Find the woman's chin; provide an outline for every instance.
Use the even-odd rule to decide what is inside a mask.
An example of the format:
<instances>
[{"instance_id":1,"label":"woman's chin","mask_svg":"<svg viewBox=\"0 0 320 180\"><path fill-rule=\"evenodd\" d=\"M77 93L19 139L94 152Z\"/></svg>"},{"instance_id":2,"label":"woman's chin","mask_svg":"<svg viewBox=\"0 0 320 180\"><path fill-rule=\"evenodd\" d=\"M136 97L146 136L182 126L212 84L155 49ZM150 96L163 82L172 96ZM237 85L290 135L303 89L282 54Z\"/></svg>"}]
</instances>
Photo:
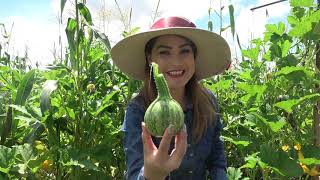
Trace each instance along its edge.
<instances>
[{"instance_id":1,"label":"woman's chin","mask_svg":"<svg viewBox=\"0 0 320 180\"><path fill-rule=\"evenodd\" d=\"M187 83L184 83L180 81L181 82L171 82L173 83L169 82L168 85L168 86L171 91L173 90L176 91L174 90L184 89L186 84Z\"/></svg>"}]
</instances>

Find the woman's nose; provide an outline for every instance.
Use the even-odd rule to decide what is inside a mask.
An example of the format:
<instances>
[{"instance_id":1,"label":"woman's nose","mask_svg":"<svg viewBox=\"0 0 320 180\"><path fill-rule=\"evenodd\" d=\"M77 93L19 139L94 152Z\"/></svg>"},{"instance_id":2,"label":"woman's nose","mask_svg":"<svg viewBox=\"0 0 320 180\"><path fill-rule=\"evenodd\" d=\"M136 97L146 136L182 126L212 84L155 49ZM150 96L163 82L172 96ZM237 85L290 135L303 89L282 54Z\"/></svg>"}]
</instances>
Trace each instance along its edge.
<instances>
[{"instance_id":1,"label":"woman's nose","mask_svg":"<svg viewBox=\"0 0 320 180\"><path fill-rule=\"evenodd\" d=\"M172 62L176 64L181 64L183 61L183 56L182 55L178 53L174 53L172 57Z\"/></svg>"}]
</instances>

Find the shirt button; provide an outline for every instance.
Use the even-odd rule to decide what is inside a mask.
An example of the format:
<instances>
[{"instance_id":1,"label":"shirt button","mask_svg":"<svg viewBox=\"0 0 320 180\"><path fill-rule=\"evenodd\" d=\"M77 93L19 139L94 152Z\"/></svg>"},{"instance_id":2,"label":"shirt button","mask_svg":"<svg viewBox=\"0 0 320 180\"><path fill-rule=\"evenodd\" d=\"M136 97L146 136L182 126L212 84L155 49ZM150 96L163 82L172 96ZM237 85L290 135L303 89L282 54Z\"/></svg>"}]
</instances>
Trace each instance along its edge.
<instances>
[{"instance_id":1,"label":"shirt button","mask_svg":"<svg viewBox=\"0 0 320 180\"><path fill-rule=\"evenodd\" d=\"M191 174L194 172L190 170L188 173Z\"/></svg>"},{"instance_id":2,"label":"shirt button","mask_svg":"<svg viewBox=\"0 0 320 180\"><path fill-rule=\"evenodd\" d=\"M192 146L190 145L192 144L188 144L188 147Z\"/></svg>"},{"instance_id":3,"label":"shirt button","mask_svg":"<svg viewBox=\"0 0 320 180\"><path fill-rule=\"evenodd\" d=\"M189 156L192 157L193 157L193 153L190 153Z\"/></svg>"}]
</instances>

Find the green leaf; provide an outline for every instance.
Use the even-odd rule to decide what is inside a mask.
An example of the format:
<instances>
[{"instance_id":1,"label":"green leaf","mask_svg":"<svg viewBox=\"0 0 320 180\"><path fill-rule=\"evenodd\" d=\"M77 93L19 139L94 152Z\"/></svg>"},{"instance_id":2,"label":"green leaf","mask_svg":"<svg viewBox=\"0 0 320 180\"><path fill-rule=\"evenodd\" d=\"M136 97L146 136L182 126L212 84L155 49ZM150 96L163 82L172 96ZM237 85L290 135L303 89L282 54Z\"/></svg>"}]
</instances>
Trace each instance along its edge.
<instances>
[{"instance_id":1,"label":"green leaf","mask_svg":"<svg viewBox=\"0 0 320 180\"><path fill-rule=\"evenodd\" d=\"M71 119L75 120L75 114L74 109L67 107L66 107L68 114Z\"/></svg>"},{"instance_id":2,"label":"green leaf","mask_svg":"<svg viewBox=\"0 0 320 180\"><path fill-rule=\"evenodd\" d=\"M39 168L41 168L42 165L44 161L48 159L48 158L51 154L53 152L48 153L50 152L46 152L46 153L40 155L35 158L31 159L28 164L28 168L30 168L33 173L36 173L37 172Z\"/></svg>"},{"instance_id":3,"label":"green leaf","mask_svg":"<svg viewBox=\"0 0 320 180\"><path fill-rule=\"evenodd\" d=\"M289 16L287 17L288 23L292 26L297 26L295 25L299 24L299 19L297 17L293 16Z\"/></svg>"},{"instance_id":4,"label":"green leaf","mask_svg":"<svg viewBox=\"0 0 320 180\"><path fill-rule=\"evenodd\" d=\"M135 27L133 28L132 28L128 31L123 31L122 36L122 37L126 38L127 37L138 33L140 29L140 27Z\"/></svg>"},{"instance_id":5,"label":"green leaf","mask_svg":"<svg viewBox=\"0 0 320 180\"><path fill-rule=\"evenodd\" d=\"M254 60L254 61L258 60L259 51L259 47L255 47L257 48L253 48L246 50L244 49L241 51L243 56L249 58L250 60Z\"/></svg>"},{"instance_id":6,"label":"green leaf","mask_svg":"<svg viewBox=\"0 0 320 180\"><path fill-rule=\"evenodd\" d=\"M314 33L318 35L320 35L320 23L318 22L315 27L314 26L313 33Z\"/></svg>"},{"instance_id":7,"label":"green leaf","mask_svg":"<svg viewBox=\"0 0 320 180\"><path fill-rule=\"evenodd\" d=\"M236 145L236 146L241 145L245 147L249 145L251 142L246 140L242 140L241 138L234 138L222 136L222 138L226 141L230 142Z\"/></svg>"},{"instance_id":8,"label":"green leaf","mask_svg":"<svg viewBox=\"0 0 320 180\"><path fill-rule=\"evenodd\" d=\"M22 164L20 163L18 164L14 164L11 169L12 172L16 172L20 174L26 174L27 169L27 165L26 164Z\"/></svg>"},{"instance_id":9,"label":"green leaf","mask_svg":"<svg viewBox=\"0 0 320 180\"><path fill-rule=\"evenodd\" d=\"M221 80L216 83L210 86L209 88L214 91L219 90L226 90L230 88L232 84L232 80Z\"/></svg>"},{"instance_id":10,"label":"green leaf","mask_svg":"<svg viewBox=\"0 0 320 180\"><path fill-rule=\"evenodd\" d=\"M97 38L106 46L108 51L110 52L111 51L111 47L110 42L108 38L105 34L101 32L96 28L92 26L91 25L91 29L92 29L94 33L96 38Z\"/></svg>"},{"instance_id":11,"label":"green leaf","mask_svg":"<svg viewBox=\"0 0 320 180\"><path fill-rule=\"evenodd\" d=\"M265 26L266 30L273 33L277 33L278 29L277 31L277 26L274 24L266 24Z\"/></svg>"},{"instance_id":12,"label":"green leaf","mask_svg":"<svg viewBox=\"0 0 320 180\"><path fill-rule=\"evenodd\" d=\"M307 67L297 66L286 66L282 68L277 72L275 74L276 76L285 75L294 74L292 73L302 72L306 75L311 78L313 76L313 72L307 69L305 68ZM297 75L301 76L300 74Z\"/></svg>"},{"instance_id":13,"label":"green leaf","mask_svg":"<svg viewBox=\"0 0 320 180\"><path fill-rule=\"evenodd\" d=\"M303 153L305 158L314 158L319 160L320 158L320 147L316 147L312 145L303 145L302 150L303 148Z\"/></svg>"},{"instance_id":14,"label":"green leaf","mask_svg":"<svg viewBox=\"0 0 320 180\"><path fill-rule=\"evenodd\" d=\"M45 112L49 110L51 106L50 101L50 96L53 91L57 89L58 85L58 81L56 80L48 80L44 83L40 99L40 106L42 114L44 115Z\"/></svg>"},{"instance_id":15,"label":"green leaf","mask_svg":"<svg viewBox=\"0 0 320 180\"><path fill-rule=\"evenodd\" d=\"M318 10L316 11L310 14L312 15L305 17L305 20L310 22L311 23L319 23L320 19L320 11Z\"/></svg>"},{"instance_id":16,"label":"green leaf","mask_svg":"<svg viewBox=\"0 0 320 180\"><path fill-rule=\"evenodd\" d=\"M89 25L93 25L92 17L90 12L89 9L85 6L86 5L82 3L78 3L77 8L79 9L80 13L84 18Z\"/></svg>"},{"instance_id":17,"label":"green leaf","mask_svg":"<svg viewBox=\"0 0 320 180\"><path fill-rule=\"evenodd\" d=\"M98 167L89 160L85 160L69 159L71 160L66 163L63 163L64 166L76 166L89 170L93 170L98 171Z\"/></svg>"},{"instance_id":18,"label":"green leaf","mask_svg":"<svg viewBox=\"0 0 320 180\"><path fill-rule=\"evenodd\" d=\"M31 131L32 132L30 132L23 137L23 142L31 142L35 141L36 138L40 137L42 133L44 133L46 129L45 130L44 124L41 123L37 121L36 122L30 125L29 126L29 127Z\"/></svg>"},{"instance_id":19,"label":"green leaf","mask_svg":"<svg viewBox=\"0 0 320 180\"><path fill-rule=\"evenodd\" d=\"M244 99L249 99L251 97L256 96L256 101L260 101L262 96L267 88L267 86L265 85L251 85L247 83L238 83L237 86L238 88L247 92L246 98Z\"/></svg>"},{"instance_id":20,"label":"green leaf","mask_svg":"<svg viewBox=\"0 0 320 180\"><path fill-rule=\"evenodd\" d=\"M15 116L14 120L15 118L15 120L19 120L19 123L21 119L22 121L23 122L27 124L24 126L29 126L29 124L33 123L37 120L36 119L28 117L22 116Z\"/></svg>"},{"instance_id":21,"label":"green leaf","mask_svg":"<svg viewBox=\"0 0 320 180\"><path fill-rule=\"evenodd\" d=\"M285 24L283 22L279 22L278 25L274 24L266 24L265 27L268 32L277 34L281 36L282 36L285 31Z\"/></svg>"},{"instance_id":22,"label":"green leaf","mask_svg":"<svg viewBox=\"0 0 320 180\"><path fill-rule=\"evenodd\" d=\"M286 123L285 119L276 115L266 115L262 116L256 113L250 113L253 115L259 120L272 130L273 132L277 132L283 128L286 124Z\"/></svg>"},{"instance_id":23,"label":"green leaf","mask_svg":"<svg viewBox=\"0 0 320 180\"><path fill-rule=\"evenodd\" d=\"M211 20L209 21L208 22L208 27L209 31L212 31L213 29L213 24Z\"/></svg>"},{"instance_id":24,"label":"green leaf","mask_svg":"<svg viewBox=\"0 0 320 180\"><path fill-rule=\"evenodd\" d=\"M66 32L68 43L70 51L70 59L72 68L75 69L76 64L75 60L76 54L76 45L75 36L77 24L77 22L76 20L72 18L68 18L67 26L65 30Z\"/></svg>"},{"instance_id":25,"label":"green leaf","mask_svg":"<svg viewBox=\"0 0 320 180\"><path fill-rule=\"evenodd\" d=\"M237 43L239 47L239 48L242 52L242 49L240 41L238 34L237 35ZM243 58L243 57L242 56L242 58Z\"/></svg>"},{"instance_id":26,"label":"green leaf","mask_svg":"<svg viewBox=\"0 0 320 180\"><path fill-rule=\"evenodd\" d=\"M260 153L261 161L262 161L272 168L277 172L282 175L290 177L295 177L299 176L303 174L303 172L300 166L296 160L294 160L290 157L289 157L288 153L282 151L278 151L278 149L274 149L270 146L266 144L264 144L260 146Z\"/></svg>"},{"instance_id":27,"label":"green leaf","mask_svg":"<svg viewBox=\"0 0 320 180\"><path fill-rule=\"evenodd\" d=\"M284 110L289 113L292 113L294 107L302 103L307 100L314 99L320 99L320 94L310 94L312 95L307 95L299 99L292 99L284 101L279 102L274 104L274 106L278 107Z\"/></svg>"},{"instance_id":28,"label":"green leaf","mask_svg":"<svg viewBox=\"0 0 320 180\"><path fill-rule=\"evenodd\" d=\"M301 160L299 160L302 164L309 165L319 165L320 163L320 159L312 158L305 158Z\"/></svg>"},{"instance_id":29,"label":"green leaf","mask_svg":"<svg viewBox=\"0 0 320 180\"><path fill-rule=\"evenodd\" d=\"M247 83L239 83L238 82L237 87L240 89L245 91L250 94L263 93L265 89L268 86L262 85L251 85Z\"/></svg>"},{"instance_id":30,"label":"green leaf","mask_svg":"<svg viewBox=\"0 0 320 180\"><path fill-rule=\"evenodd\" d=\"M63 12L65 5L67 1L68 0L61 0L60 3L60 16L62 17Z\"/></svg>"},{"instance_id":31,"label":"green leaf","mask_svg":"<svg viewBox=\"0 0 320 180\"><path fill-rule=\"evenodd\" d=\"M15 150L16 148L16 153L21 160L26 164L30 161L29 160L33 158L34 157L33 150L33 149L30 144L23 144L25 145L14 146Z\"/></svg>"},{"instance_id":32,"label":"green leaf","mask_svg":"<svg viewBox=\"0 0 320 180\"><path fill-rule=\"evenodd\" d=\"M28 113L35 119L41 119L41 111L39 107L33 106L27 106L25 107Z\"/></svg>"},{"instance_id":33,"label":"green leaf","mask_svg":"<svg viewBox=\"0 0 320 180\"><path fill-rule=\"evenodd\" d=\"M281 48L282 50L282 57L283 59L286 55L287 56L288 53L291 47L291 42L287 40L282 44Z\"/></svg>"},{"instance_id":34,"label":"green leaf","mask_svg":"<svg viewBox=\"0 0 320 180\"><path fill-rule=\"evenodd\" d=\"M83 168L87 170L92 170L96 171L100 170L98 168L93 162L90 158L91 154L89 154L83 151L84 150L74 149L68 149L68 151L64 153L67 153L68 158L67 158L61 163L65 166L77 166ZM66 159L67 161L67 162L65 161Z\"/></svg>"},{"instance_id":35,"label":"green leaf","mask_svg":"<svg viewBox=\"0 0 320 180\"><path fill-rule=\"evenodd\" d=\"M234 9L233 5L229 5L228 8L229 6L229 11L230 21L230 25L233 38L234 38L235 31L235 27L234 14Z\"/></svg>"},{"instance_id":36,"label":"green leaf","mask_svg":"<svg viewBox=\"0 0 320 180\"><path fill-rule=\"evenodd\" d=\"M229 180L237 180L241 178L242 177L242 173L240 169L239 168L229 167L228 167L227 171L227 175Z\"/></svg>"},{"instance_id":37,"label":"green leaf","mask_svg":"<svg viewBox=\"0 0 320 180\"><path fill-rule=\"evenodd\" d=\"M16 105L9 105L9 107L11 107L16 110L29 117L32 117L32 115L28 112L24 106Z\"/></svg>"},{"instance_id":38,"label":"green leaf","mask_svg":"<svg viewBox=\"0 0 320 180\"><path fill-rule=\"evenodd\" d=\"M259 56L260 48L260 46L262 42L258 39L254 39L253 41L252 39L252 43L256 45L256 47L248 49L248 50L243 49L242 51L241 49L242 55L242 56L246 57L253 61L257 61Z\"/></svg>"},{"instance_id":39,"label":"green leaf","mask_svg":"<svg viewBox=\"0 0 320 180\"><path fill-rule=\"evenodd\" d=\"M103 100L101 105L97 111L95 112L94 116L96 117L103 111L108 107L113 104L113 101L111 99L114 95L118 93L118 91L114 91L111 93L106 95Z\"/></svg>"},{"instance_id":40,"label":"green leaf","mask_svg":"<svg viewBox=\"0 0 320 180\"><path fill-rule=\"evenodd\" d=\"M23 106L25 103L27 99L31 92L35 79L35 70L31 70L26 74L24 76L19 84L16 97L15 100L15 105L19 105Z\"/></svg>"},{"instance_id":41,"label":"green leaf","mask_svg":"<svg viewBox=\"0 0 320 180\"><path fill-rule=\"evenodd\" d=\"M283 101L279 102L273 105L280 108L284 110L289 113L290 113L294 110L292 109L294 105L295 107L299 102L299 100L297 99L290 99L292 100Z\"/></svg>"},{"instance_id":42,"label":"green leaf","mask_svg":"<svg viewBox=\"0 0 320 180\"><path fill-rule=\"evenodd\" d=\"M278 25L278 31L279 35L283 35L283 33L285 33L286 28L284 23L283 22L279 22Z\"/></svg>"},{"instance_id":43,"label":"green leaf","mask_svg":"<svg viewBox=\"0 0 320 180\"><path fill-rule=\"evenodd\" d=\"M312 7L313 5L313 0L290 0L289 3L290 1L290 6L295 7Z\"/></svg>"},{"instance_id":44,"label":"green leaf","mask_svg":"<svg viewBox=\"0 0 320 180\"><path fill-rule=\"evenodd\" d=\"M312 25L310 21L302 21L300 22L299 23L295 25L297 26L292 27L288 34L291 36L297 37L301 37L307 33L312 30Z\"/></svg>"},{"instance_id":45,"label":"green leaf","mask_svg":"<svg viewBox=\"0 0 320 180\"><path fill-rule=\"evenodd\" d=\"M257 164L260 160L261 159L257 158L257 153L253 153L255 154L249 155L249 156L245 158L246 164L245 164L240 167L240 169L245 168L253 169L255 168Z\"/></svg>"},{"instance_id":46,"label":"green leaf","mask_svg":"<svg viewBox=\"0 0 320 180\"><path fill-rule=\"evenodd\" d=\"M8 173L12 165L13 165L15 152L12 149L5 146L0 145L0 172L7 173Z\"/></svg>"},{"instance_id":47,"label":"green leaf","mask_svg":"<svg viewBox=\"0 0 320 180\"><path fill-rule=\"evenodd\" d=\"M242 72L239 76L241 79L250 81L251 80L253 79L251 75L252 71L253 70L246 70Z\"/></svg>"},{"instance_id":48,"label":"green leaf","mask_svg":"<svg viewBox=\"0 0 320 180\"><path fill-rule=\"evenodd\" d=\"M221 32L223 32L229 28L231 26L229 25L225 27L223 27L221 28Z\"/></svg>"}]
</instances>

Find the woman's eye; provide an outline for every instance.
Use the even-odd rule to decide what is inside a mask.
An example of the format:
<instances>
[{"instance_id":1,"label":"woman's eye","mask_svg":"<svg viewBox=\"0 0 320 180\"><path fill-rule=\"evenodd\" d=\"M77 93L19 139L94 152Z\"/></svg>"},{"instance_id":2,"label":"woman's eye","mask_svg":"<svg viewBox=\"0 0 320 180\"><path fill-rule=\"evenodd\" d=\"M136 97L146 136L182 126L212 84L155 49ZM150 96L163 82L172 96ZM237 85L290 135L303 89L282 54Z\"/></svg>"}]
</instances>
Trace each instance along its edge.
<instances>
[{"instance_id":1,"label":"woman's eye","mask_svg":"<svg viewBox=\"0 0 320 180\"><path fill-rule=\"evenodd\" d=\"M189 49L184 49L180 51L182 52L180 53L190 53L192 51Z\"/></svg>"},{"instance_id":2,"label":"woman's eye","mask_svg":"<svg viewBox=\"0 0 320 180\"><path fill-rule=\"evenodd\" d=\"M169 51L160 51L159 54L164 55L169 55L170 54Z\"/></svg>"}]
</instances>

